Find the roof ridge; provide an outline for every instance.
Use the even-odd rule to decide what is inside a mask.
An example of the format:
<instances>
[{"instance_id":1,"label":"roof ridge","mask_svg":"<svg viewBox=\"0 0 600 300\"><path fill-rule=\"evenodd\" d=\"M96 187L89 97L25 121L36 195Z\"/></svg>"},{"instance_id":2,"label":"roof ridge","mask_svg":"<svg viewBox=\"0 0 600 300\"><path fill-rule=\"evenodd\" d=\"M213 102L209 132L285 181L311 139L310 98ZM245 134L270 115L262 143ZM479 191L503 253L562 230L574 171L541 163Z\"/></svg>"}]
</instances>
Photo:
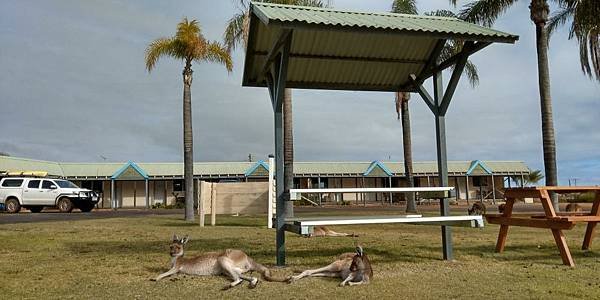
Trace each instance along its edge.
<instances>
[{"instance_id":1,"label":"roof ridge","mask_svg":"<svg viewBox=\"0 0 600 300\"><path fill-rule=\"evenodd\" d=\"M370 12L354 10L353 9L345 10L337 8L327 7L322 7L304 6L285 4L280 4L264 2L252 2L253 5L262 6L278 7L300 9L328 12L342 13L353 14L368 15L385 16L401 16L413 18L418 19L438 19L447 20L462 21L455 17L432 16L415 14L407 14L387 12Z\"/></svg>"}]
</instances>

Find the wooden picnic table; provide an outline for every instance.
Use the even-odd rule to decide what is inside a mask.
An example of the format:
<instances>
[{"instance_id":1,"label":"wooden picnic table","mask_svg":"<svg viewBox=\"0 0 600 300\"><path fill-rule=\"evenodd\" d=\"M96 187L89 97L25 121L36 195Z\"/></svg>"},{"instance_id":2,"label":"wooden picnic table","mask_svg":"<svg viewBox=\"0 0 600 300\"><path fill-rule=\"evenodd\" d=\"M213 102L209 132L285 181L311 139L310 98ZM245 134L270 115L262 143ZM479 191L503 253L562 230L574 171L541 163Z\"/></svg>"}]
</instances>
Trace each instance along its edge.
<instances>
[{"instance_id":1,"label":"wooden picnic table","mask_svg":"<svg viewBox=\"0 0 600 300\"><path fill-rule=\"evenodd\" d=\"M496 246L496 252L503 252L505 245L509 226L518 226L551 229L556 243L559 250L564 264L573 267L574 262L562 231L571 229L579 222L587 222L587 227L582 247L583 251L590 248L595 227L600 220L600 187L585 186L587 187L541 186L539 187L517 188L512 188L506 189L505 194L506 203L503 214L485 214L488 223L501 225ZM595 197L590 214L575 213L571 214L559 213L555 211L550 197L549 192L554 192L560 194L595 192ZM524 198L539 198L544 209L544 215L533 216L513 215L513 206L516 199L521 199Z\"/></svg>"}]
</instances>

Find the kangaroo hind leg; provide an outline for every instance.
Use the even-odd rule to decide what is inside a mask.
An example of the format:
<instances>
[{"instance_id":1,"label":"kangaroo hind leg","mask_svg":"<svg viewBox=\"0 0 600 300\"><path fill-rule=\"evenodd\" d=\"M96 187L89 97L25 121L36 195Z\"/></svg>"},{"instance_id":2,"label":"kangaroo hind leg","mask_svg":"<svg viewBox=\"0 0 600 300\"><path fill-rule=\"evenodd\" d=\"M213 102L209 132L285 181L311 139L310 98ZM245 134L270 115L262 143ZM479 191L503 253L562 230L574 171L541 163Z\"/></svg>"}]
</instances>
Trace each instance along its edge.
<instances>
[{"instance_id":1,"label":"kangaroo hind leg","mask_svg":"<svg viewBox=\"0 0 600 300\"><path fill-rule=\"evenodd\" d=\"M251 288L255 287L258 282L258 279L250 276L243 275L243 271L241 268L235 267L233 261L227 257L221 257L217 260L224 274L229 277L232 281L231 283L223 288L225 290L236 286L240 284L245 280L249 282Z\"/></svg>"}]
</instances>

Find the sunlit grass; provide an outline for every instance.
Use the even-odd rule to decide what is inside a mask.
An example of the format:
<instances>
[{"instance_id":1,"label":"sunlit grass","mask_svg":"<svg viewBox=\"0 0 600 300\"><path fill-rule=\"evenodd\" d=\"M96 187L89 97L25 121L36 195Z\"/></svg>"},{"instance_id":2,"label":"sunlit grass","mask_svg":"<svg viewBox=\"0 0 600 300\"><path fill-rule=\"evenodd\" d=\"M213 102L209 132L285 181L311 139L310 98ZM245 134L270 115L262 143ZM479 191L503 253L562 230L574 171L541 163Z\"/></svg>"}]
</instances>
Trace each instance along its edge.
<instances>
[{"instance_id":1,"label":"sunlit grass","mask_svg":"<svg viewBox=\"0 0 600 300\"><path fill-rule=\"evenodd\" d=\"M468 297L503 298L598 298L600 294L600 253L596 250L585 252L579 250L585 226L581 225L566 233L576 264L575 269L563 266L550 231L511 227L505 254L493 253L498 226L490 225L483 229L453 228L456 260L452 262L441 261L440 228L433 226L397 225L337 226L335 231L356 232L373 262L375 277L370 285L340 288L334 279L311 278L292 284L262 282L253 291L243 286L224 292L219 289L227 283L225 278L180 276L158 282L148 280L169 268L168 243L173 233L190 235L191 240L187 247L187 255L227 248L241 248L258 261L272 267L274 263L274 231L265 228L265 217L241 217L219 216L217 227L200 227L196 224L185 224L178 215L132 218L0 225L0 294L3 299L26 298L127 298L153 298L211 299L232 298L288 299L427 298L463 298ZM352 251L354 243L353 238L305 238L287 233L288 268L273 270L276 276L287 276L298 270L325 265L341 252Z\"/></svg>"}]
</instances>

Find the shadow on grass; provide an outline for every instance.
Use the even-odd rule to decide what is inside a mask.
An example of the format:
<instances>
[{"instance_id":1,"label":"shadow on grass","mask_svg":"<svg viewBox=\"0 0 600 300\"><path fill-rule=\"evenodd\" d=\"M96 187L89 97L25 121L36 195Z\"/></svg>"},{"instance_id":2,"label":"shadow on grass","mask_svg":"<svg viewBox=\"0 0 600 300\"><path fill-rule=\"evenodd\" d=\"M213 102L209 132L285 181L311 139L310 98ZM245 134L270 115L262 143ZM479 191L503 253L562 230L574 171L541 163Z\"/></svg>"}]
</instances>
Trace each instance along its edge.
<instances>
[{"instance_id":1,"label":"shadow on grass","mask_svg":"<svg viewBox=\"0 0 600 300\"><path fill-rule=\"evenodd\" d=\"M266 227L267 224L261 219L250 219L246 218L242 219L230 218L223 218L223 221L217 218L217 222L216 226L221 227L250 227L248 228ZM180 221L170 220L158 225L162 226L171 227L183 227L187 228L194 227L199 227L199 222L188 222ZM210 223L210 219L205 220L205 227L211 227Z\"/></svg>"},{"instance_id":2,"label":"shadow on grass","mask_svg":"<svg viewBox=\"0 0 600 300\"><path fill-rule=\"evenodd\" d=\"M558 248L553 245L546 245L540 249L537 244L521 244L517 246L506 246L504 252L500 253L495 253L495 245L460 246L454 248L455 252L475 256L480 256L484 255L491 259L499 261L511 261L544 264L553 265L562 263ZM577 259L594 258L600 258L600 253L589 251L584 251L571 248L571 255L577 264ZM414 248L423 251L438 251L442 248L431 246L415 246Z\"/></svg>"}]
</instances>

